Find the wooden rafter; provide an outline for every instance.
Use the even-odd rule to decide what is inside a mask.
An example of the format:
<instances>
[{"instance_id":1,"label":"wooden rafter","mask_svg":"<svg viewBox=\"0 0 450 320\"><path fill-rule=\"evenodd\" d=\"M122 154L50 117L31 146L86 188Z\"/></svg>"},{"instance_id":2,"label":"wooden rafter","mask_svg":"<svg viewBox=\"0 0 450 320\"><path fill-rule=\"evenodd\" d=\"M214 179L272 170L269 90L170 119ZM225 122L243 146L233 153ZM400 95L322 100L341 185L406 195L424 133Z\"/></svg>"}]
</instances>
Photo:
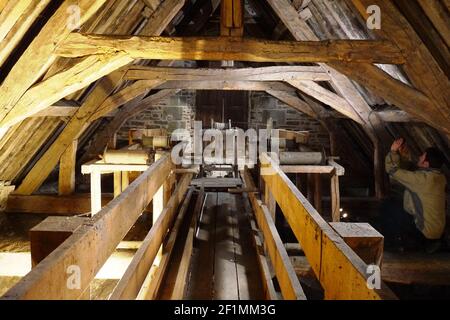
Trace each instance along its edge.
<instances>
[{"instance_id":1,"label":"wooden rafter","mask_svg":"<svg viewBox=\"0 0 450 320\"><path fill-rule=\"evenodd\" d=\"M54 62L57 56L53 53L58 44L66 38L72 30L68 29L68 17L69 7L76 3L81 9L80 23L83 23L98 11L107 0L88 0L72 1L66 0L62 4L21 56L4 81L0 88L0 121L2 121L16 104L25 92L41 77L42 77L50 65Z\"/></svg>"}]
</instances>

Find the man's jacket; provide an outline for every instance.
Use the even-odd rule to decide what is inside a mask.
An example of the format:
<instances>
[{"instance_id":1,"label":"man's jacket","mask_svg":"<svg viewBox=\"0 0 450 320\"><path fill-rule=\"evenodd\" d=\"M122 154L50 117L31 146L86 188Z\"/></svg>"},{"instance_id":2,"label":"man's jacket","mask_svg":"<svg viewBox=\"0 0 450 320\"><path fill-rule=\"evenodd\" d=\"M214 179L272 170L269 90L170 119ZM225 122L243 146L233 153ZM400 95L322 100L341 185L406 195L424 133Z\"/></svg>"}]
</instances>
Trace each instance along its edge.
<instances>
[{"instance_id":1,"label":"man's jacket","mask_svg":"<svg viewBox=\"0 0 450 320\"><path fill-rule=\"evenodd\" d=\"M399 153L391 151L386 157L385 161L386 171L393 179L400 183L406 188L403 197L403 204L405 211L414 216L414 220L417 227L427 239L440 239L445 229L445 202L446 196L445 192L446 180L445 176L439 170L431 169L421 169L414 171L407 170L402 167L402 161Z\"/></svg>"}]
</instances>

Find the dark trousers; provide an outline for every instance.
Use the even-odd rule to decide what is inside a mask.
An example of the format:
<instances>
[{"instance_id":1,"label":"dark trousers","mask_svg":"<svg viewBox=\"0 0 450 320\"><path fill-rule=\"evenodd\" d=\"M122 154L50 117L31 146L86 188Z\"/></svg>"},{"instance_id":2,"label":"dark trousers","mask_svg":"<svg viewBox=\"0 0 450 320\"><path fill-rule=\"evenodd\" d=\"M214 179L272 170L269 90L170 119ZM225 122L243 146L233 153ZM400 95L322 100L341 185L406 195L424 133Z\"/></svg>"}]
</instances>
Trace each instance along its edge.
<instances>
[{"instance_id":1,"label":"dark trousers","mask_svg":"<svg viewBox=\"0 0 450 320\"><path fill-rule=\"evenodd\" d=\"M421 232L416 227L413 216L404 210L402 200L395 198L390 198L382 203L380 210L380 214L378 224L379 231L382 233L385 238L385 242L386 246L391 246L401 245L411 249L422 247L425 243L425 238Z\"/></svg>"}]
</instances>

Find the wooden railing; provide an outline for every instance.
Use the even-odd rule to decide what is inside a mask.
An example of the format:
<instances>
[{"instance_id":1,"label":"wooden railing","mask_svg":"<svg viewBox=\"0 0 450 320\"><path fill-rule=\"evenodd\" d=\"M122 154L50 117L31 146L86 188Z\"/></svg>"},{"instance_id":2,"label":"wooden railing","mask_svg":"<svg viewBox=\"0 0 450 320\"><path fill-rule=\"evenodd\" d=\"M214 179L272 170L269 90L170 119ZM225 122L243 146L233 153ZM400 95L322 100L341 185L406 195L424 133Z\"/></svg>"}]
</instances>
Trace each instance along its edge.
<instances>
[{"instance_id":1,"label":"wooden railing","mask_svg":"<svg viewBox=\"0 0 450 320\"><path fill-rule=\"evenodd\" d=\"M166 180L174 168L169 156L164 156L152 165L130 185L126 190L100 210L94 217L88 219L67 239L3 296L2 299L78 299L85 293L97 273L149 204L153 197ZM167 227L165 223L160 223L152 229L154 233L161 233L155 229ZM165 221L165 216L161 214L160 219ZM182 197L179 192L177 200Z\"/></svg>"},{"instance_id":2,"label":"wooden railing","mask_svg":"<svg viewBox=\"0 0 450 320\"><path fill-rule=\"evenodd\" d=\"M366 300L393 299L397 298L381 280L379 289L371 289L368 284L372 273L368 273L368 266L344 241L336 232L319 214L268 154L262 154L261 159L261 175L262 179L279 206L305 254L317 278L323 287L326 299L351 299Z\"/></svg>"}]
</instances>

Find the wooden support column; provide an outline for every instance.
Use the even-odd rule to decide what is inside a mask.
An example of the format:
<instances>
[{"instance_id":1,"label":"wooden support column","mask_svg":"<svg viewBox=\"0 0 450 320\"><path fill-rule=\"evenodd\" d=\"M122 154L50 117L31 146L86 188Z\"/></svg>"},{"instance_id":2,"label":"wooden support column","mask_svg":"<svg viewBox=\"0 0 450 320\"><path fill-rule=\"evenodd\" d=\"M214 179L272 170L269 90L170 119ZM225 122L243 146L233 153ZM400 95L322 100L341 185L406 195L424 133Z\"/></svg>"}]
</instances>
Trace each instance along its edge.
<instances>
[{"instance_id":1,"label":"wooden support column","mask_svg":"<svg viewBox=\"0 0 450 320\"><path fill-rule=\"evenodd\" d=\"M244 25L243 21L244 15L243 0L221 0L221 35L224 36L242 37L244 32Z\"/></svg>"},{"instance_id":2,"label":"wooden support column","mask_svg":"<svg viewBox=\"0 0 450 320\"><path fill-rule=\"evenodd\" d=\"M336 172L332 175L331 180L331 188L330 192L331 198L331 213L332 221L335 222L339 222L340 220L340 204L339 183L339 177L336 173Z\"/></svg>"},{"instance_id":3,"label":"wooden support column","mask_svg":"<svg viewBox=\"0 0 450 320\"><path fill-rule=\"evenodd\" d=\"M101 203L101 175L100 171L95 170L91 172L90 180L91 192L91 214L92 216L99 212L102 208Z\"/></svg>"},{"instance_id":4,"label":"wooden support column","mask_svg":"<svg viewBox=\"0 0 450 320\"><path fill-rule=\"evenodd\" d=\"M113 173L114 177L114 198L115 198L120 195L120 194L122 191L122 172L118 171L117 171Z\"/></svg>"},{"instance_id":5,"label":"wooden support column","mask_svg":"<svg viewBox=\"0 0 450 320\"><path fill-rule=\"evenodd\" d=\"M59 183L58 185L59 195L69 195L75 193L75 175L76 157L78 142L78 140L73 140L61 157L60 161L59 174Z\"/></svg>"}]
</instances>

